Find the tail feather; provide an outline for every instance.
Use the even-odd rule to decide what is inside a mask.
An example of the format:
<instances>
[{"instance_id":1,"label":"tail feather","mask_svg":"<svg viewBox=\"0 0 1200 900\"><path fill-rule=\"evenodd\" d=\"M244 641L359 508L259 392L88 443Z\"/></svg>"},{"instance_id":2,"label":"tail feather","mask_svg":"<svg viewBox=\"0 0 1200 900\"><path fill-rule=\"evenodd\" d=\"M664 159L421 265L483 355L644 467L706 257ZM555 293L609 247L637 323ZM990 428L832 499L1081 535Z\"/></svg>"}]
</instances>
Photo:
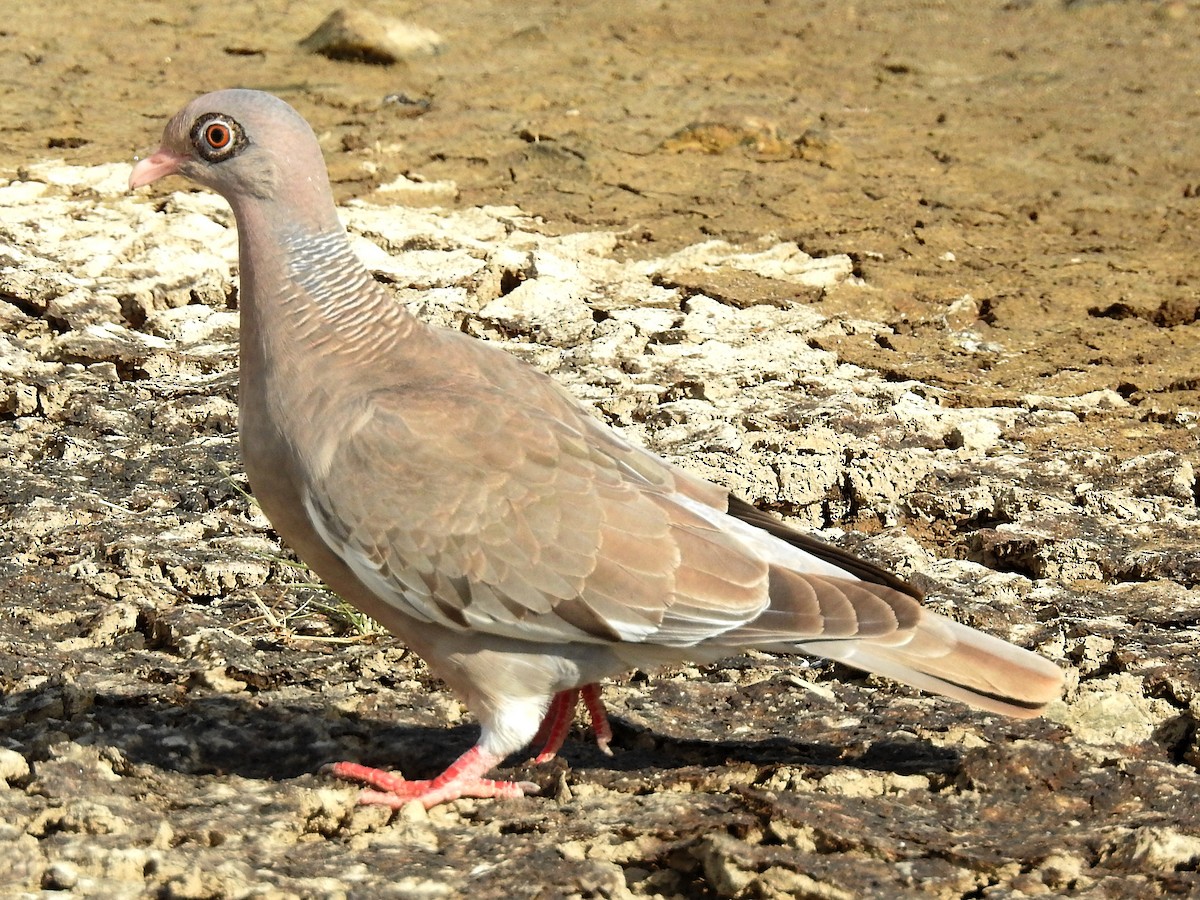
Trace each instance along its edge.
<instances>
[{"instance_id":1,"label":"tail feather","mask_svg":"<svg viewBox=\"0 0 1200 900\"><path fill-rule=\"evenodd\" d=\"M907 642L899 645L863 639L832 641L813 640L794 645L796 649L836 660L850 666L889 677L914 687L947 696L983 710L1020 718L1030 718L1041 714L1047 704L1060 698L1063 678L1061 670L1050 661L1036 654L933 613L927 611Z\"/></svg>"},{"instance_id":2,"label":"tail feather","mask_svg":"<svg viewBox=\"0 0 1200 900\"><path fill-rule=\"evenodd\" d=\"M720 641L778 651L811 653L961 701L986 711L1024 718L1034 717L1061 694L1062 673L1053 663L1033 653L932 612L921 605L921 591L880 568L796 532L768 514L731 495L728 512L737 522L738 534L770 565L769 604L757 617L720 637Z\"/></svg>"}]
</instances>

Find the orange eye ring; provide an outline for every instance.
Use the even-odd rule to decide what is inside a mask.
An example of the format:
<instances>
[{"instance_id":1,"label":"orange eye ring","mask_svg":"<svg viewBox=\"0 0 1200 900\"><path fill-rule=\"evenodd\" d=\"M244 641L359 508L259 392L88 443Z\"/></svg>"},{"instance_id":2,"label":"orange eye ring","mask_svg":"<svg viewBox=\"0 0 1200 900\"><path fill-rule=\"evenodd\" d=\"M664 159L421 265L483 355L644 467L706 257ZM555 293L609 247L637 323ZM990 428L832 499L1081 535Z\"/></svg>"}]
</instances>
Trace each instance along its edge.
<instances>
[{"instance_id":1,"label":"orange eye ring","mask_svg":"<svg viewBox=\"0 0 1200 900\"><path fill-rule=\"evenodd\" d=\"M215 121L208 124L204 131L204 138L209 147L215 150L222 150L229 146L232 140L232 134L230 128L224 123L219 121Z\"/></svg>"}]
</instances>

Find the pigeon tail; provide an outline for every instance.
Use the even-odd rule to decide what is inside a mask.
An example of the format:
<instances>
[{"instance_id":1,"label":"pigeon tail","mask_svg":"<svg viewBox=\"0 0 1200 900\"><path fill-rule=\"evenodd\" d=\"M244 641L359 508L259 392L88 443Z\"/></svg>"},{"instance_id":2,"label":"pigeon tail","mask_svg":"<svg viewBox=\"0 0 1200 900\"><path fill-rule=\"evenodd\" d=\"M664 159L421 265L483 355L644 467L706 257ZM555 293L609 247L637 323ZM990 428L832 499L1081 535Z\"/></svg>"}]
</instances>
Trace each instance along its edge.
<instances>
[{"instance_id":1,"label":"pigeon tail","mask_svg":"<svg viewBox=\"0 0 1200 900\"><path fill-rule=\"evenodd\" d=\"M958 623L923 607L921 591L889 572L798 533L780 521L732 496L728 513L776 539L768 543L759 540L758 547L770 559L769 604L756 618L721 638L769 650L818 655L992 712L1020 718L1035 717L1061 695L1062 673L1053 663L1031 652ZM797 568L794 548L817 558L824 570L811 565L804 571ZM839 571L830 575L828 565Z\"/></svg>"},{"instance_id":2,"label":"pigeon tail","mask_svg":"<svg viewBox=\"0 0 1200 900\"><path fill-rule=\"evenodd\" d=\"M826 657L856 668L888 677L917 688L943 695L984 711L1020 718L1030 718L1040 715L1048 704L1061 696L1063 676L1059 668L1041 656L933 613L926 612L917 628L899 645L867 640L827 641L807 641L794 646L801 651Z\"/></svg>"},{"instance_id":3,"label":"pigeon tail","mask_svg":"<svg viewBox=\"0 0 1200 900\"><path fill-rule=\"evenodd\" d=\"M772 567L769 608L734 634L763 649L818 655L928 691L956 699L982 710L1022 718L1034 717L1061 694L1062 672L1045 658L928 610L914 597L883 584L847 578L807 575Z\"/></svg>"}]
</instances>

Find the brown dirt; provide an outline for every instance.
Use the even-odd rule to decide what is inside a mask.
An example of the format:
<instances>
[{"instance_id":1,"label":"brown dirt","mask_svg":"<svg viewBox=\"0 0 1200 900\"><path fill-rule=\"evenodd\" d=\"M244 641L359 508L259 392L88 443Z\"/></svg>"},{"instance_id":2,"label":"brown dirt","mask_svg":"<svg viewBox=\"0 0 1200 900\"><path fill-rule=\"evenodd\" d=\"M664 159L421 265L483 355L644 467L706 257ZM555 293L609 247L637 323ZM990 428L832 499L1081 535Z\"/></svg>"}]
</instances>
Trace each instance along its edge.
<instances>
[{"instance_id":1,"label":"brown dirt","mask_svg":"<svg viewBox=\"0 0 1200 900\"><path fill-rule=\"evenodd\" d=\"M1110 389L1129 403L1024 434L1032 465L1097 449L1123 460L1166 449L1200 467L1194 435L1200 399L1200 266L1196 252L1200 159L1200 5L1189 2L754 2L485 2L414 5L403 14L447 38L445 54L390 67L328 61L296 46L330 9L276 0L247 4L56 3L26 0L0 22L0 166L10 174L47 157L85 165L127 159L154 146L164 120L195 93L235 85L269 89L295 105L319 132L340 199L361 196L401 173L458 183L458 205L515 204L556 232L621 230L625 256L654 256L710 237L745 243L772 234L817 256L847 252L871 290L834 289L808 298L824 315L884 323L889 329L823 336L821 346L867 369L944 388L946 405L1001 407ZM71 871L110 872L91 895L224 896L628 896L870 896L1179 895L1200 889L1194 694L1197 673L1154 677L1178 635L1195 630L1194 570L1180 566L1139 576L1178 588L1179 619L1139 620L1137 595L1122 610L1087 609L1094 621L1114 614L1124 623L1085 675L1140 674L1150 700L1179 708L1165 732L1107 759L1072 752L1064 725L979 722L965 711L889 705L855 681L830 700L798 689L784 670L734 693L744 671L735 663L619 687L616 761L573 742L543 782L570 777L574 799L473 805L426 820L347 810L333 784L308 774L332 752L382 764L444 762L471 739L468 728L447 729L448 699L427 700L420 670L386 643L331 650L248 637L218 652L254 690L225 696L204 663L210 625L238 630L240 607L185 607L115 632L150 636L122 659L145 688L81 696L33 636L17 639L25 606L65 605L59 641L113 599L88 594L49 556L31 569L7 567L3 586L9 657L1 669L0 744L35 762L33 772L9 776L7 876L14 888L89 891ZM971 535L914 518L909 532L947 556L972 554L997 569L1044 574L980 520ZM9 496L10 511L65 487L67 464ZM1138 575L1099 566L1095 585L1138 584ZM363 688L379 697L342 719L337 704ZM705 285L705 290L769 295L771 284ZM71 665L102 666L111 648L91 649ZM1075 633L1076 664L1091 658L1093 637ZM398 94L430 103L422 114L383 98ZM216 683L214 698L188 699L196 685ZM1039 611L1058 622L1082 611ZM264 833L234 836L230 821ZM39 688L8 691L36 674ZM1089 582L1072 594L1086 607Z\"/></svg>"},{"instance_id":2,"label":"brown dirt","mask_svg":"<svg viewBox=\"0 0 1200 900\"><path fill-rule=\"evenodd\" d=\"M1016 2L983 5L930 2L745 4L734 13L720 3L448 3L421 10L418 21L449 38L448 53L398 67L356 65L307 54L295 45L328 11L321 6L267 2L230 9L220 5L85 4L64 17L56 4L21 3L0 34L0 76L9 87L0 118L0 144L10 165L53 156L80 163L125 159L152 145L163 120L194 93L235 84L273 90L293 102L319 130L343 199L402 172L458 182L462 205L511 202L560 229L627 228L633 244L679 245L712 236L740 242L771 232L812 252L849 252L876 293L870 309L845 309L845 314L879 318L897 329L887 346L855 336L838 343L839 353L877 369L953 387L965 399L1004 403L1026 392L1069 396L1109 387L1130 398L1147 419L1164 419L1195 404L1200 365L1192 351L1200 317L1195 223L1200 194L1195 123L1200 104L1193 74L1197 15L1187 2ZM969 324L998 348L985 364L966 359L953 338ZM414 118L382 98L395 94L431 101L428 113ZM1173 432L1146 424L1153 439L1186 446ZM949 306L967 294L975 301L946 318ZM831 313L847 301L835 296L822 301ZM715 129L728 140L699 140Z\"/></svg>"}]
</instances>

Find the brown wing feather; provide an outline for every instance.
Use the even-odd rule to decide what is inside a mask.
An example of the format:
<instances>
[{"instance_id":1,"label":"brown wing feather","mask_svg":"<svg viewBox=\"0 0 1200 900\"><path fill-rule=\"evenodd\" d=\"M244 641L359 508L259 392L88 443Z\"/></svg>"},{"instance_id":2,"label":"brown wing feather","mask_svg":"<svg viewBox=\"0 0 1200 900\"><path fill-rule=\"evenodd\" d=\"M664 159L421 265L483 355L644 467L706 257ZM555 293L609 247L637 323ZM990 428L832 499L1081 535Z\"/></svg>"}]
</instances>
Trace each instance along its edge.
<instances>
[{"instance_id":1,"label":"brown wing feather","mask_svg":"<svg viewBox=\"0 0 1200 900\"><path fill-rule=\"evenodd\" d=\"M537 641L610 641L616 638L686 646L743 625L767 606L767 565L747 554L738 541L671 499L677 477L673 468L607 432L604 441L594 440L593 420L540 375L520 386L524 402L515 403L488 385L447 383L405 394L401 404L388 394L379 395L355 432L342 434L322 491L323 532L339 537L340 545L389 602L419 618ZM364 485L361 472L372 472L374 482Z\"/></svg>"},{"instance_id":2,"label":"brown wing feather","mask_svg":"<svg viewBox=\"0 0 1200 900\"><path fill-rule=\"evenodd\" d=\"M848 552L795 531L770 514L759 509L730 493L727 510L729 514L827 562L832 563L862 580L885 586L920 600L925 596L920 590L889 572Z\"/></svg>"}]
</instances>

